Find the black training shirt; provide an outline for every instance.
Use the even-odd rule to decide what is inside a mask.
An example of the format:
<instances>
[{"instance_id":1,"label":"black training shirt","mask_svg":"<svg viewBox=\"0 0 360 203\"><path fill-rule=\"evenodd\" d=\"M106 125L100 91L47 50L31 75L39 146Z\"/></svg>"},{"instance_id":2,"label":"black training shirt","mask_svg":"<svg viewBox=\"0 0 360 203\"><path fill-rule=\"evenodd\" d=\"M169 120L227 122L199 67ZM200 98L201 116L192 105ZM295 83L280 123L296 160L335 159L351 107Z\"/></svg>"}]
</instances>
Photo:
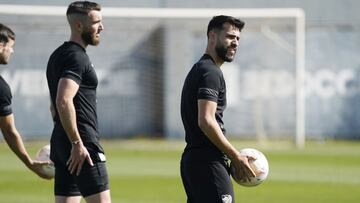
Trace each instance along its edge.
<instances>
[{"instance_id":1,"label":"black training shirt","mask_svg":"<svg viewBox=\"0 0 360 203\"><path fill-rule=\"evenodd\" d=\"M225 130L223 120L223 112L226 107L226 90L225 81L221 70L214 62L210 55L205 54L192 68L186 77L181 96L181 114L183 123L185 130L185 139L187 143L186 150L195 149L210 149L217 155L223 155L221 151L214 145L202 131L198 125L198 100L201 99L217 102L217 109L215 115L217 122L225 135Z\"/></svg>"},{"instance_id":2,"label":"black training shirt","mask_svg":"<svg viewBox=\"0 0 360 203\"><path fill-rule=\"evenodd\" d=\"M12 98L11 90L9 86L5 80L0 76L0 116L6 116L12 114L11 102Z\"/></svg>"},{"instance_id":3,"label":"black training shirt","mask_svg":"<svg viewBox=\"0 0 360 203\"><path fill-rule=\"evenodd\" d=\"M76 82L80 86L73 100L76 112L77 125L82 141L87 142L98 142L99 135L98 130L98 125L96 107L96 90L98 83L97 75L91 62L84 48L74 42L65 42L52 53L48 62L46 75L52 103L56 111L56 114L54 119L55 123L54 131L51 138L60 141L68 140L68 139L60 121L56 106L56 98L58 85L60 78L69 78Z\"/></svg>"}]
</instances>

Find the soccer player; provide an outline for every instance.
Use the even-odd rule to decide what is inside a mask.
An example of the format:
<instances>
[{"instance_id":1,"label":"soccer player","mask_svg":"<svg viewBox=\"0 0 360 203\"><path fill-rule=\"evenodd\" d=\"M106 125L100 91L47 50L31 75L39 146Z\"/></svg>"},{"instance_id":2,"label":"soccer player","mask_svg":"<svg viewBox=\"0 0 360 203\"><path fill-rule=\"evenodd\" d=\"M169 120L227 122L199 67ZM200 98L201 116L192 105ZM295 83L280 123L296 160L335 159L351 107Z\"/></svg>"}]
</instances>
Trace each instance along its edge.
<instances>
[{"instance_id":1,"label":"soccer player","mask_svg":"<svg viewBox=\"0 0 360 203\"><path fill-rule=\"evenodd\" d=\"M46 179L52 178L45 174L42 169L43 165L50 164L50 162L32 160L28 154L21 137L15 126L14 117L12 110L11 103L12 97L11 90L9 86L5 80L0 76L0 127L3 135L7 143L11 149L18 157L28 168L39 176ZM11 54L15 52L13 48L15 41L15 33L8 27L0 23L0 64L8 64Z\"/></svg>"},{"instance_id":2,"label":"soccer player","mask_svg":"<svg viewBox=\"0 0 360 203\"><path fill-rule=\"evenodd\" d=\"M181 176L187 196L187 203L230 203L234 202L234 195L232 183L229 174L229 170L228 157L237 170L245 180L255 176L248 162L253 157L247 157L240 154L231 144L225 136L225 130L223 120L223 115L226 105L226 89L224 77L220 68L223 63L233 61L240 39L240 32L244 26L244 22L233 17L220 15L212 18L208 25L207 34L208 38L206 52L197 63L195 63L185 79L181 97L181 114L183 123L185 130L185 139L187 144L182 155L181 164Z\"/></svg>"},{"instance_id":3,"label":"soccer player","mask_svg":"<svg viewBox=\"0 0 360 203\"><path fill-rule=\"evenodd\" d=\"M71 30L70 40L65 42L52 53L49 59L46 73L51 102L54 123L54 127L51 138L51 150L50 157L55 166L55 181L54 185L55 199L56 203L79 203L82 195L87 203L111 203L108 175L106 167L104 151L99 142L99 136L96 103L96 92L98 81L94 66L91 62L86 52L87 45L97 46L100 41L100 33L104 28L102 22L101 6L97 3L85 1L77 1L69 4L66 14Z\"/></svg>"}]
</instances>

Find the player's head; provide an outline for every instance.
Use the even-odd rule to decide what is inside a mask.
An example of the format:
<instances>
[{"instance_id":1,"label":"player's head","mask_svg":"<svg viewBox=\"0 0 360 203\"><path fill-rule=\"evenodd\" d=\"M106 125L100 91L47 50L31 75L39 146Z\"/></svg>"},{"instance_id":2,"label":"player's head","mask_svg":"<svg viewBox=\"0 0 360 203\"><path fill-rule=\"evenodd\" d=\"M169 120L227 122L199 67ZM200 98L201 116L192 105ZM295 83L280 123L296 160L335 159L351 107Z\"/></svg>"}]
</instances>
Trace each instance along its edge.
<instances>
[{"instance_id":1,"label":"player's head","mask_svg":"<svg viewBox=\"0 0 360 203\"><path fill-rule=\"evenodd\" d=\"M224 61L231 62L234 58L239 42L240 37L240 33L243 28L245 23L239 19L235 18L231 16L220 15L212 18L208 25L207 33L208 41L209 45L215 49L215 53Z\"/></svg>"},{"instance_id":2,"label":"player's head","mask_svg":"<svg viewBox=\"0 0 360 203\"><path fill-rule=\"evenodd\" d=\"M73 32L80 35L83 41L87 45L98 45L100 41L100 33L104 28L102 23L101 6L97 3L86 1L78 1L71 3L68 7L66 14L69 23L72 31Z\"/></svg>"},{"instance_id":3,"label":"player's head","mask_svg":"<svg viewBox=\"0 0 360 203\"><path fill-rule=\"evenodd\" d=\"M9 62L11 54L14 53L13 46L15 42L15 33L8 27L0 23L0 64L6 64Z\"/></svg>"}]
</instances>

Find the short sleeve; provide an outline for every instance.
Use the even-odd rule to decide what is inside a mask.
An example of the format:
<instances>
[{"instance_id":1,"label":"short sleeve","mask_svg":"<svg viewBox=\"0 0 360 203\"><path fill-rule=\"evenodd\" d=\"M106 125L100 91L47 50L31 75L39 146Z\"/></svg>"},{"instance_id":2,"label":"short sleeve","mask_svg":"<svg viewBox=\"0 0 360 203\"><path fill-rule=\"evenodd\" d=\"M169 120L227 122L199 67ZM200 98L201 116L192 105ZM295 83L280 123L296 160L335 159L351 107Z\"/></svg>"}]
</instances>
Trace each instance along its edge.
<instances>
[{"instance_id":1,"label":"short sleeve","mask_svg":"<svg viewBox=\"0 0 360 203\"><path fill-rule=\"evenodd\" d=\"M203 99L218 102L219 92L221 88L221 75L216 71L209 71L201 75L200 80L197 97L199 98L197 99Z\"/></svg>"},{"instance_id":2,"label":"short sleeve","mask_svg":"<svg viewBox=\"0 0 360 203\"><path fill-rule=\"evenodd\" d=\"M85 64L87 60L83 57L86 57L81 53L74 53L70 54L64 65L64 69L62 74L61 77L66 78L72 79L73 80L78 84L80 84L82 80L82 77L86 67L86 64Z\"/></svg>"},{"instance_id":3,"label":"short sleeve","mask_svg":"<svg viewBox=\"0 0 360 203\"><path fill-rule=\"evenodd\" d=\"M1 88L0 99L0 116L6 116L12 114L11 102L12 98L11 92L9 87L7 86L4 87L2 84Z\"/></svg>"}]
</instances>

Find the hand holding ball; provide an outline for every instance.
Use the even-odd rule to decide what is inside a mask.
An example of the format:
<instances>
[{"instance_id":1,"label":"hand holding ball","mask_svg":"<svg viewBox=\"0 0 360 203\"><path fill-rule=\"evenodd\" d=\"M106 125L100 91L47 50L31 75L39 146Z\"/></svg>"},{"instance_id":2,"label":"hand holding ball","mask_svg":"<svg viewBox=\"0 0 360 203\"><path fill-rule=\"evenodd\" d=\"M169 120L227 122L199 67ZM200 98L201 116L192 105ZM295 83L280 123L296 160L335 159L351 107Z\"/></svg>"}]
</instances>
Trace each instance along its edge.
<instances>
[{"instance_id":1,"label":"hand holding ball","mask_svg":"<svg viewBox=\"0 0 360 203\"><path fill-rule=\"evenodd\" d=\"M253 177L249 179L251 180L243 180L243 178L239 175L231 163L230 167L230 171L231 175L236 182L241 185L249 187L256 186L260 184L267 178L269 171L269 167L268 162L264 154L261 152L255 149L251 148L246 148L241 150L240 149L240 154L251 157L255 157L255 160L249 160L249 164L251 168L255 173L257 177Z\"/></svg>"},{"instance_id":2,"label":"hand holding ball","mask_svg":"<svg viewBox=\"0 0 360 203\"><path fill-rule=\"evenodd\" d=\"M50 145L45 145L37 152L36 156L36 160L43 161L51 161L50 158ZM43 165L42 168L44 173L50 177L54 177L55 175L55 169L54 165L50 164L46 165Z\"/></svg>"}]
</instances>

